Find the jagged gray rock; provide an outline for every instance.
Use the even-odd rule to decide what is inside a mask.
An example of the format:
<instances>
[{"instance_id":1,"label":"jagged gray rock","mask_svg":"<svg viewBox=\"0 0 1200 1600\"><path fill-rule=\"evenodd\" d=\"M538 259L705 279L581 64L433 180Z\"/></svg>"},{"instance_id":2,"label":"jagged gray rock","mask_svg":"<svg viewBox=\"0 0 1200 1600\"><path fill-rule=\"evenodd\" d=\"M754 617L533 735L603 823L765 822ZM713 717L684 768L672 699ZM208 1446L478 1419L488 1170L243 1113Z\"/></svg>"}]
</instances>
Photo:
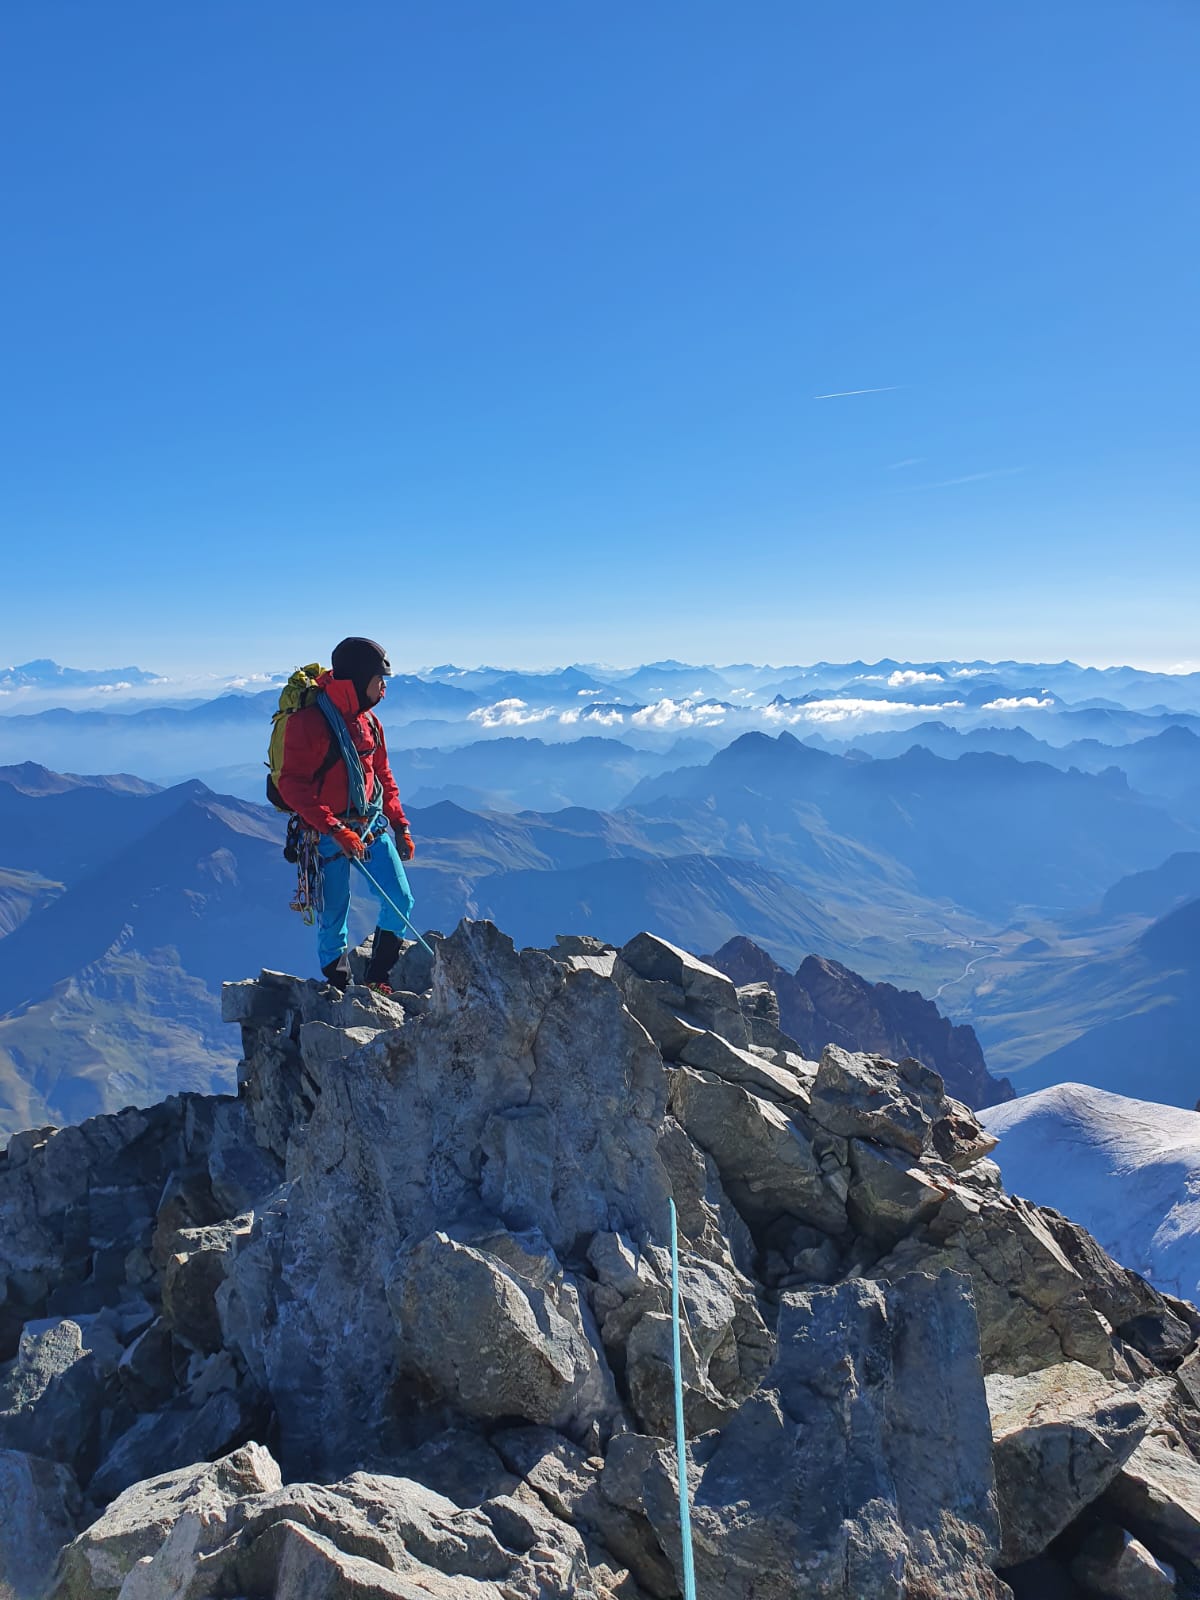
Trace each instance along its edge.
<instances>
[{"instance_id":1,"label":"jagged gray rock","mask_svg":"<svg viewBox=\"0 0 1200 1600\"><path fill-rule=\"evenodd\" d=\"M1114 1525L1105 1525L1095 1529L1087 1536L1079 1553L1071 1562L1070 1574L1087 1594L1103 1600L1171 1600L1177 1592L1174 1574L1167 1571L1142 1544Z\"/></svg>"},{"instance_id":2,"label":"jagged gray rock","mask_svg":"<svg viewBox=\"0 0 1200 1600\"><path fill-rule=\"evenodd\" d=\"M786 1212L832 1235L843 1235L848 1229L845 1207L848 1178L841 1192L835 1178L822 1165L811 1135L815 1132L798 1109L790 1115L782 1106L712 1074L680 1067L670 1073L671 1109L681 1126L714 1161L723 1184L737 1208L751 1226L762 1225Z\"/></svg>"},{"instance_id":3,"label":"jagged gray rock","mask_svg":"<svg viewBox=\"0 0 1200 1600\"><path fill-rule=\"evenodd\" d=\"M22 1452L0 1448L0 1595L6 1600L41 1600L52 1578L61 1549L76 1535L83 1500L73 1474L65 1466Z\"/></svg>"},{"instance_id":4,"label":"jagged gray rock","mask_svg":"<svg viewBox=\"0 0 1200 1600\"><path fill-rule=\"evenodd\" d=\"M656 1600L668 1600L677 1593L675 1575L639 1505L620 1506L601 1489L601 1477L605 1464L602 1458L588 1458L583 1451L549 1430L525 1428L501 1431L493 1441L505 1461L555 1515L579 1530L587 1543L600 1545L633 1574L640 1587Z\"/></svg>"},{"instance_id":5,"label":"jagged gray rock","mask_svg":"<svg viewBox=\"0 0 1200 1600\"><path fill-rule=\"evenodd\" d=\"M985 1372L1021 1375L1067 1360L1077 1360L1104 1373L1112 1373L1114 1358L1111 1327L1089 1300L1084 1279L1065 1257L1034 1206L1015 1198L976 1192L958 1180L930 1223L903 1240L870 1270L870 1275L893 1280L913 1270L932 1272L948 1269L969 1275L974 1289Z\"/></svg>"},{"instance_id":6,"label":"jagged gray rock","mask_svg":"<svg viewBox=\"0 0 1200 1600\"><path fill-rule=\"evenodd\" d=\"M171 1531L185 1514L212 1519L244 1496L280 1489L279 1469L266 1450L254 1443L210 1464L198 1464L138 1482L114 1499L102 1516L67 1546L52 1600L107 1600L118 1593L127 1575L142 1558L155 1556Z\"/></svg>"},{"instance_id":7,"label":"jagged gray rock","mask_svg":"<svg viewBox=\"0 0 1200 1600\"><path fill-rule=\"evenodd\" d=\"M919 1158L931 1145L933 1124L947 1114L947 1104L941 1077L914 1060L907 1060L897 1065L881 1058L857 1055L830 1044L823 1052L810 1096L811 1113L828 1131L850 1137L866 1138Z\"/></svg>"},{"instance_id":8,"label":"jagged gray rock","mask_svg":"<svg viewBox=\"0 0 1200 1600\"><path fill-rule=\"evenodd\" d=\"M86 1535L73 1546L61 1596L101 1593L100 1583L125 1572L120 1600L200 1600L214 1594L270 1594L284 1600L392 1595L424 1600L431 1596L476 1600L604 1600L608 1589L592 1580L583 1539L566 1518L548 1512L532 1492L523 1500L501 1495L469 1510L416 1482L387 1475L358 1473L330 1486L297 1482L282 1487L266 1453L259 1451L257 1482L233 1458L168 1489L171 1522L164 1529L151 1501L124 1496L120 1542L115 1532L101 1551L88 1547ZM83 1560L93 1562L92 1587L70 1588Z\"/></svg>"},{"instance_id":9,"label":"jagged gray rock","mask_svg":"<svg viewBox=\"0 0 1200 1600\"><path fill-rule=\"evenodd\" d=\"M587 1323L579 1291L541 1236L496 1231L469 1244L438 1230L399 1255L387 1293L402 1347L402 1370L438 1393L453 1397L465 1415L496 1420L519 1415L582 1436L593 1422L611 1426L619 1410L614 1381Z\"/></svg>"},{"instance_id":10,"label":"jagged gray rock","mask_svg":"<svg viewBox=\"0 0 1200 1600\"><path fill-rule=\"evenodd\" d=\"M520 953L490 923L464 923L429 956L410 946L392 996L271 974L226 988L225 1015L243 1030L238 1098L186 1097L67 1130L19 1135L0 1164L0 1445L42 1449L78 1479L92 1523L64 1567L62 1600L127 1589L122 1600L206 1600L211 1594L581 1596L671 1600L678 1587L678 1529L674 1522L669 1201L678 1209L685 1431L691 1443L703 1593L829 1600L986 1600L1003 1595L983 1372L1019 1376L1074 1360L1089 1369L1082 1382L1154 1410L1154 1429L1104 1492L1098 1473L1062 1484L1052 1449L1038 1457L1047 1484L1035 1507L1009 1513L1022 1552L1072 1509L1133 1524L1152 1547L1188 1540L1200 1443L1195 1312L1115 1268L1080 1229L1004 1194L988 1134L921 1064L831 1050L812 1063L778 1029L771 1001L649 934L618 951L583 937ZM203 1460L236 1461L268 1436L289 1480L211 1486ZM1175 1475L1149 1490L1152 1446L1169 1439Z\"/></svg>"},{"instance_id":11,"label":"jagged gray rock","mask_svg":"<svg viewBox=\"0 0 1200 1600\"><path fill-rule=\"evenodd\" d=\"M1124 1465L1104 1497L1104 1505L1114 1519L1156 1549L1167 1551L1200 1565L1200 1464L1177 1436L1156 1432L1143 1440Z\"/></svg>"},{"instance_id":12,"label":"jagged gray rock","mask_svg":"<svg viewBox=\"0 0 1200 1600\"><path fill-rule=\"evenodd\" d=\"M1140 1443L1151 1421L1151 1412L1127 1386L1112 1383L1081 1363L1067 1362L1018 1378L996 1374L987 1379L1001 1525L1001 1564L1008 1567L1040 1555L1084 1508L1098 1499Z\"/></svg>"},{"instance_id":13,"label":"jagged gray rock","mask_svg":"<svg viewBox=\"0 0 1200 1600\"><path fill-rule=\"evenodd\" d=\"M711 1600L792 1600L797 1594L854 1598L936 1595L944 1600L1003 1596L1007 1591L990 1570L999 1540L984 1392L969 1287L949 1272L936 1279L916 1275L887 1287L859 1280L832 1288L786 1295L782 1301L777 1360L760 1387L720 1432L694 1445L693 1520L698 1591ZM643 1485L651 1521L678 1568L679 1534L670 1476L660 1452L645 1470Z\"/></svg>"}]
</instances>

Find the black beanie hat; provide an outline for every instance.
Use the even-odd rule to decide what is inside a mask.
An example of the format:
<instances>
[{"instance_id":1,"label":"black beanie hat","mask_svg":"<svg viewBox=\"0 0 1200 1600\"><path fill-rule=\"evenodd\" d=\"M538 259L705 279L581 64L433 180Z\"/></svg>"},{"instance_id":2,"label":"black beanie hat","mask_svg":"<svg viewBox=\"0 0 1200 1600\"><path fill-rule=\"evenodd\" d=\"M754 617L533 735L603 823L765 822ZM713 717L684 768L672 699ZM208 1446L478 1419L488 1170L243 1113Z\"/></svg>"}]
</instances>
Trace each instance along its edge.
<instances>
[{"instance_id":1,"label":"black beanie hat","mask_svg":"<svg viewBox=\"0 0 1200 1600\"><path fill-rule=\"evenodd\" d=\"M378 674L389 676L392 670L384 648L373 640L357 636L344 639L334 649L331 660L331 669L335 678L351 681L357 688L360 706L365 707L367 700L367 686L372 678Z\"/></svg>"}]
</instances>

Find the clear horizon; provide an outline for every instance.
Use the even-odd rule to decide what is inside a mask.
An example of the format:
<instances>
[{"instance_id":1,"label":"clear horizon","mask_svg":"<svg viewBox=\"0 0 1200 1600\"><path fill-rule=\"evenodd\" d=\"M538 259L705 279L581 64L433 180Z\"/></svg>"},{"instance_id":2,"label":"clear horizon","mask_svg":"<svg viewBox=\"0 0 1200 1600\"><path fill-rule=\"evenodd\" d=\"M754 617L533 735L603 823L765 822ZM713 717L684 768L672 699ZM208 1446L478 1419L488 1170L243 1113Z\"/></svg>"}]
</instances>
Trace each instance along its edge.
<instances>
[{"instance_id":1,"label":"clear horizon","mask_svg":"<svg viewBox=\"0 0 1200 1600\"><path fill-rule=\"evenodd\" d=\"M890 660L902 668L936 665L997 665L1011 660L1023 666L1052 668L1067 663L1084 669L1125 670L1167 676L1185 676L1200 673L1200 659L1160 665L1124 660L1089 660L1063 655L1044 655L1037 658L1011 655L981 656L920 655L867 657L861 653L776 661L758 660L749 654L705 660L677 658L656 654L626 661L552 660L531 664L512 660L419 662L415 664L393 660L394 673L425 676L448 665L465 672L499 670L508 673L539 674L576 668L598 672L631 673L657 661L676 660L688 668L721 670L740 665L767 672L811 669L818 664L849 665L858 662L870 667ZM110 672L132 669L155 674L152 683L121 685L135 695L162 686L228 682L241 679L246 684L265 682L301 664L300 657L270 666L215 666L166 670L134 660L103 662L62 662L41 655L22 661L0 661L0 674L42 660L69 671ZM26 692L22 689L0 688L0 695L9 697ZM29 692L46 692L30 686Z\"/></svg>"},{"instance_id":2,"label":"clear horizon","mask_svg":"<svg viewBox=\"0 0 1200 1600\"><path fill-rule=\"evenodd\" d=\"M0 25L7 75L0 116L11 244L1 268L10 314L1 423L8 448L0 506L7 550L0 650L13 660L146 662L171 675L234 659L248 672L311 658L347 632L381 637L397 663L479 660L1047 658L1176 666L1200 659L1200 478L1195 275L1200 229L1192 192L1200 13L1177 5L1021 0L994 12L949 1L818 10L767 0L748 15L703 2L686 17L660 1L594 13L535 0L519 12L467 0L452 13L378 0L335 14L308 1L263 0L251 10L155 8L132 0L105 9L11 8Z\"/></svg>"}]
</instances>

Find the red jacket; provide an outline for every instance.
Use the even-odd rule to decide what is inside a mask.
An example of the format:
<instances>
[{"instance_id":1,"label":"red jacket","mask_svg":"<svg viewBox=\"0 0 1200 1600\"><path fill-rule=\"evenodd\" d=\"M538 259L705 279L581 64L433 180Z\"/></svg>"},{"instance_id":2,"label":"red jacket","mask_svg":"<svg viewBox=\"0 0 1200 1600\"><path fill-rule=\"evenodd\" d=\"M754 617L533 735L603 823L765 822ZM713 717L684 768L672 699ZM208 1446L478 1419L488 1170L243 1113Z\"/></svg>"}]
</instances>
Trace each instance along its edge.
<instances>
[{"instance_id":1,"label":"red jacket","mask_svg":"<svg viewBox=\"0 0 1200 1600\"><path fill-rule=\"evenodd\" d=\"M283 765L277 785L282 798L307 824L327 834L346 812L349 805L349 781L346 766L340 756L329 763L333 734L321 707L312 705L291 714L286 724ZM379 803L388 822L406 829L408 824L389 763L381 724L375 716L358 711L358 691L352 683L326 674L318 681L344 718L363 765L369 803ZM328 770L317 776L323 764Z\"/></svg>"}]
</instances>

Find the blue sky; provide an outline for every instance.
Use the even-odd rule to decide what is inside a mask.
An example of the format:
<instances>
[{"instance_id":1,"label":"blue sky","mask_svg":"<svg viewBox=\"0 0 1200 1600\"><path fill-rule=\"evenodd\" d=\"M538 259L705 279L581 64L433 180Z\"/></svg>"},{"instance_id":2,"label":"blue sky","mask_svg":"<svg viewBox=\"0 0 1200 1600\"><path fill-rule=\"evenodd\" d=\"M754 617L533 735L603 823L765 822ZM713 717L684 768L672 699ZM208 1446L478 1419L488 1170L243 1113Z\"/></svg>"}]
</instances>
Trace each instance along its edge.
<instances>
[{"instance_id":1,"label":"blue sky","mask_svg":"<svg viewBox=\"0 0 1200 1600\"><path fill-rule=\"evenodd\" d=\"M543 665L572 660L1027 656L1168 665L1200 658L1196 145L1200 15L1191 0L1005 0L1005 4L686 0L396 0L41 3L0 16L0 177L5 197L0 509L5 544L0 664L45 654L74 665L265 669L312 656L348 630L380 636L405 667L449 659Z\"/></svg>"}]
</instances>

